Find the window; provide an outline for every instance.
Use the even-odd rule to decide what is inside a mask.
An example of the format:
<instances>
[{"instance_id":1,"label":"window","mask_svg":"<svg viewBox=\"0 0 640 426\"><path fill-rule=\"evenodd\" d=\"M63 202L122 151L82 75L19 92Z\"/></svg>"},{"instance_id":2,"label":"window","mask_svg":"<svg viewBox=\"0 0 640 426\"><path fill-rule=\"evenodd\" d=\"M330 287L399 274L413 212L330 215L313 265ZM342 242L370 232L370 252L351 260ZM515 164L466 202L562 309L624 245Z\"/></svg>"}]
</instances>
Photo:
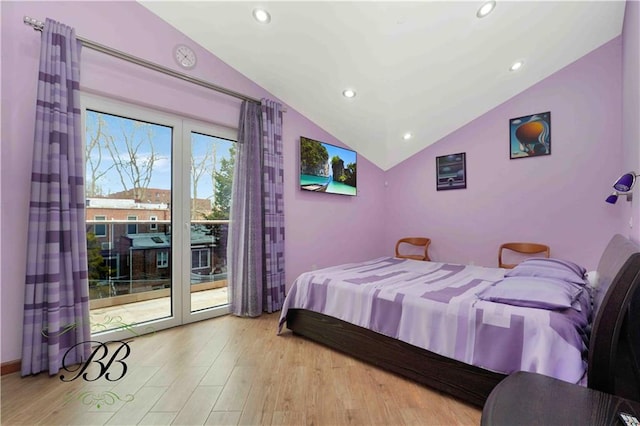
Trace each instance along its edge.
<instances>
[{"instance_id":1,"label":"window","mask_svg":"<svg viewBox=\"0 0 640 426\"><path fill-rule=\"evenodd\" d=\"M149 227L150 230L153 231L157 231L158 228L157 223L151 223ZM150 221L152 222L156 222L157 220L157 216L150 216Z\"/></svg>"},{"instance_id":2,"label":"window","mask_svg":"<svg viewBox=\"0 0 640 426\"><path fill-rule=\"evenodd\" d=\"M202 248L200 249L192 249L192 270L199 269L210 268L210 248Z\"/></svg>"},{"instance_id":3,"label":"window","mask_svg":"<svg viewBox=\"0 0 640 426\"><path fill-rule=\"evenodd\" d=\"M94 226L94 233L96 237L106 237L107 235L107 228L106 223L96 223ZM93 217L95 221L106 221L106 216L102 215L97 215Z\"/></svg>"},{"instance_id":4,"label":"window","mask_svg":"<svg viewBox=\"0 0 640 426\"><path fill-rule=\"evenodd\" d=\"M127 224L127 234L137 234L138 232L138 227L137 223L135 224ZM128 221L137 221L138 217L133 215L130 215L126 217Z\"/></svg>"},{"instance_id":5,"label":"window","mask_svg":"<svg viewBox=\"0 0 640 426\"><path fill-rule=\"evenodd\" d=\"M167 268L168 266L168 260L169 256L167 251L159 251L161 252L157 252L157 256L156 260L157 264L157 268Z\"/></svg>"}]
</instances>

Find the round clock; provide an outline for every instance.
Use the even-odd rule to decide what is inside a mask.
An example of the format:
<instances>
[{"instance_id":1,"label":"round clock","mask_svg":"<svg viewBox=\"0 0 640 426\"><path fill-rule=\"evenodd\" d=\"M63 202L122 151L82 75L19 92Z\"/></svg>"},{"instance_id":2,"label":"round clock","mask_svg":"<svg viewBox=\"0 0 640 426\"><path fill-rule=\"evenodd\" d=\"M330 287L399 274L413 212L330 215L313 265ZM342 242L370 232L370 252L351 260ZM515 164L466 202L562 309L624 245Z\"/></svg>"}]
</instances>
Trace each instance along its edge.
<instances>
[{"instance_id":1,"label":"round clock","mask_svg":"<svg viewBox=\"0 0 640 426\"><path fill-rule=\"evenodd\" d=\"M197 59L195 53L192 49L187 46L183 45L177 45L174 51L174 55L175 59L180 66L184 68L189 69L195 67Z\"/></svg>"}]
</instances>

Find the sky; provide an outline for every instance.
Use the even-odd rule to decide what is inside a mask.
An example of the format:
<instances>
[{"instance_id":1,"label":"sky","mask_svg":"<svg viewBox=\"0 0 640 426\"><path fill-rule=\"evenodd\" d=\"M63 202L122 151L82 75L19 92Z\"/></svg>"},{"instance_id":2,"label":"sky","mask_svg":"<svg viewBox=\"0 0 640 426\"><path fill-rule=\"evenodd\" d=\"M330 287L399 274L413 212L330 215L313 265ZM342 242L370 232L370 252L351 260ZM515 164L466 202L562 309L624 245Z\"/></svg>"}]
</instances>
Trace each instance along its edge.
<instances>
[{"instance_id":1,"label":"sky","mask_svg":"<svg viewBox=\"0 0 640 426\"><path fill-rule=\"evenodd\" d=\"M103 120L102 132L104 136L100 140L100 148L102 155L98 170L108 172L101 177L97 181L104 195L125 190L121 182L120 175L114 166L115 162L111 153L123 162L129 162L128 150L134 151L142 170L154 151L155 160L151 172L150 188L171 189L171 171L172 163L177 166L179 162L172 157L171 150L171 140L173 129L163 125L153 124L107 114L87 110L86 122L87 126L85 143L89 143L96 132L99 117ZM215 147L217 170L222 158L229 158L229 149L234 142L198 133L191 133L191 148L194 161L199 164L205 155L211 157L212 147ZM213 184L210 177L210 172L206 169L198 183L198 198L209 198L213 196ZM99 156L98 148L94 148L90 153L93 164L97 164ZM91 160L87 158L86 165L87 182L91 177L90 166ZM211 168L212 159L208 159L205 167ZM127 189L131 189L132 185L126 178ZM112 148L111 152L105 147L107 142ZM193 191L190 184L190 191L193 197ZM177 134L177 138L182 136ZM130 141L127 145L126 140Z\"/></svg>"},{"instance_id":2,"label":"sky","mask_svg":"<svg viewBox=\"0 0 640 426\"><path fill-rule=\"evenodd\" d=\"M325 143L321 144L327 149L329 156L329 164L332 158L337 155L339 157L344 161L345 169L349 163L356 163L356 152Z\"/></svg>"}]
</instances>

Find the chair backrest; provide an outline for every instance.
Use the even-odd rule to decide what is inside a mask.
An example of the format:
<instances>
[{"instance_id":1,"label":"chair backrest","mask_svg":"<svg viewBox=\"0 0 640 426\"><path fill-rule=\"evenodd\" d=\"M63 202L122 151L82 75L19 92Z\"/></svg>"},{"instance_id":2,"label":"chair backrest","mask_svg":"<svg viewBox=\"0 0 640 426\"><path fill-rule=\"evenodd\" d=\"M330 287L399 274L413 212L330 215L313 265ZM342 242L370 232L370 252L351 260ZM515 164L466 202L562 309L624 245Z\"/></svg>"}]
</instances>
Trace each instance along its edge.
<instances>
[{"instance_id":1,"label":"chair backrest","mask_svg":"<svg viewBox=\"0 0 640 426\"><path fill-rule=\"evenodd\" d=\"M395 257L400 258L406 258L416 260L429 261L428 250L431 241L429 238L419 237L406 237L398 240L395 247ZM401 244L408 244L413 246L420 247L421 249L419 254L400 254L400 248Z\"/></svg>"},{"instance_id":2,"label":"chair backrest","mask_svg":"<svg viewBox=\"0 0 640 426\"><path fill-rule=\"evenodd\" d=\"M545 257L550 258L550 250L549 246L543 244L524 242L511 242L509 243L505 243L500 246L498 258L498 266L501 268L514 268L517 264L507 263L503 263L503 250L508 250L522 254L536 254L543 253Z\"/></svg>"}]
</instances>

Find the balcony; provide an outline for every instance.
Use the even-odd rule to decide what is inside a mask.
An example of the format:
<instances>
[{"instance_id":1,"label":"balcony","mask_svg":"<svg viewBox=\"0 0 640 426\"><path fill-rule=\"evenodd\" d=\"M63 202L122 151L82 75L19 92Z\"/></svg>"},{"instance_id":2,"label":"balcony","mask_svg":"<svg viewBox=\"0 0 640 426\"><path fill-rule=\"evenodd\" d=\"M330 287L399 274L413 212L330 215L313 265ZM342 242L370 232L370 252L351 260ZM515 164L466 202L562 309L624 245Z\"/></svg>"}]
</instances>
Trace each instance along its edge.
<instances>
[{"instance_id":1,"label":"balcony","mask_svg":"<svg viewBox=\"0 0 640 426\"><path fill-rule=\"evenodd\" d=\"M103 318L119 317L128 324L141 322L171 316L172 264L172 245L171 224L170 220L86 220L89 273L89 291L92 322L103 322ZM228 232L228 220L192 220L190 238L191 263L188 277L176 278L181 282L190 282L191 312L227 304L226 244Z\"/></svg>"},{"instance_id":2,"label":"balcony","mask_svg":"<svg viewBox=\"0 0 640 426\"><path fill-rule=\"evenodd\" d=\"M103 327L114 321L124 324L130 324L139 323L150 321L168 316L166 307L170 304L170 295L162 296L156 293L153 298L141 301L127 302L120 300L119 303L114 303L100 307L96 307L91 301L90 315L92 326L92 332L96 332L103 331ZM213 306L222 306L228 304L228 298L227 285L223 287L207 290L192 292L191 305L192 311L197 311L209 308Z\"/></svg>"}]
</instances>

